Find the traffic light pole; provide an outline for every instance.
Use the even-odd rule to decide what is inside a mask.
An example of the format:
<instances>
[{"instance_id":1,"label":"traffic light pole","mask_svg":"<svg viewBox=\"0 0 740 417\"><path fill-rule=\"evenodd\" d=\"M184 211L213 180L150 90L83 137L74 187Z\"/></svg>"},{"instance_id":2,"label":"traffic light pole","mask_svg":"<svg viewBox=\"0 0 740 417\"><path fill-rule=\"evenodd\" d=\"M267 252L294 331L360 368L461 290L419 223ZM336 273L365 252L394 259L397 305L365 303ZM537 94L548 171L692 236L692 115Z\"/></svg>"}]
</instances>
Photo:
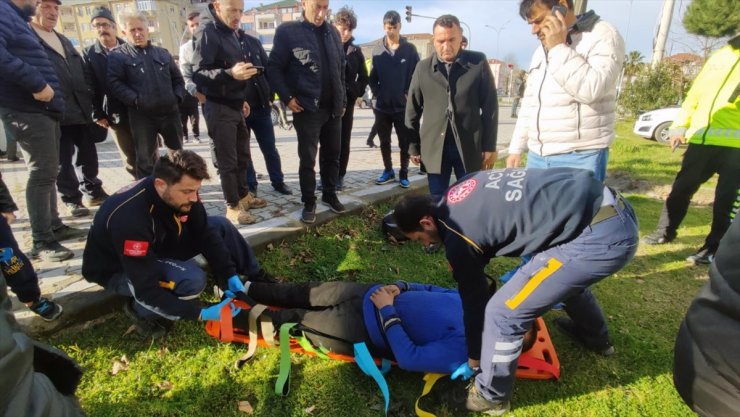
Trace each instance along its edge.
<instances>
[{"instance_id":1,"label":"traffic light pole","mask_svg":"<svg viewBox=\"0 0 740 417\"><path fill-rule=\"evenodd\" d=\"M411 18L412 16L429 19L436 20L436 17L427 16L416 14L411 12L411 6L406 6L406 18L407 22L411 22ZM467 37L468 39L468 48L470 48L472 44L472 33L471 29L467 23L460 21L460 24L466 26L468 33Z\"/></svg>"}]
</instances>

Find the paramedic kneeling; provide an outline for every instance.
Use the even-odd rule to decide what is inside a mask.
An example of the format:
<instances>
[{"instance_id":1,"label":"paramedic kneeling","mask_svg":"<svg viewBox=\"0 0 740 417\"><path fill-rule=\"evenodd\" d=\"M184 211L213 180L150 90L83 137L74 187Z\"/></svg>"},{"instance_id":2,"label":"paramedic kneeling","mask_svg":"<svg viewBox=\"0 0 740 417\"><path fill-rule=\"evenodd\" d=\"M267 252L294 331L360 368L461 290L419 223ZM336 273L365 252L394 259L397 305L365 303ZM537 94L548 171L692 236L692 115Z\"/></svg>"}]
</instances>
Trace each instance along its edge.
<instances>
[{"instance_id":1,"label":"paramedic kneeling","mask_svg":"<svg viewBox=\"0 0 740 417\"><path fill-rule=\"evenodd\" d=\"M130 185L107 199L95 216L83 254L82 273L86 280L97 283L111 291L132 298L124 307L124 311L135 323L140 334L146 337L160 337L171 327L172 321L180 319L207 320L218 316L217 306L202 310L197 298L206 286L206 274L191 258L199 254L204 256L220 288L236 291L244 288L239 274L251 281L275 281L259 265L251 248L235 227L223 217L208 216L199 196L202 181L209 178L205 161L194 152L182 150L170 153L156 161L152 175Z\"/></svg>"},{"instance_id":2,"label":"paramedic kneeling","mask_svg":"<svg viewBox=\"0 0 740 417\"><path fill-rule=\"evenodd\" d=\"M631 207L624 198L595 179L592 172L573 168L553 168L548 170L530 169L510 169L479 172L466 177L451 187L438 203L429 196L408 196L395 206L395 219L401 231L409 238L426 244L444 243L448 260L462 300L470 370L469 375L477 373L469 391L466 406L470 411L485 411L493 416L509 411L513 384L524 333L531 327L534 320L559 302L564 302L570 319L564 318L555 321L568 335L589 349L605 355L613 354L604 315L589 286L621 269L635 255L638 240L637 221ZM489 301L484 268L491 258L502 256L518 257L523 254L535 254Z\"/></svg>"}]
</instances>

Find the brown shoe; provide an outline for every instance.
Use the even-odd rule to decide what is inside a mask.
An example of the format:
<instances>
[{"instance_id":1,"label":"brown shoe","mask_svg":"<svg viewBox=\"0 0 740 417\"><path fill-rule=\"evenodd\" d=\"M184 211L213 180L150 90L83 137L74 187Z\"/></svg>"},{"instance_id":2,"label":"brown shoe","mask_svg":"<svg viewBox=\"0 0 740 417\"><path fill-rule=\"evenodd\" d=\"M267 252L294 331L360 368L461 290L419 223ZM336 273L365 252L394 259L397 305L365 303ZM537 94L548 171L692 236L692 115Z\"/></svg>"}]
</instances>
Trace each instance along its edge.
<instances>
[{"instance_id":1,"label":"brown shoe","mask_svg":"<svg viewBox=\"0 0 740 417\"><path fill-rule=\"evenodd\" d=\"M239 207L243 210L247 210L253 208L262 208L267 205L267 201L263 199L259 198L255 196L251 192L247 192L249 193L239 201Z\"/></svg>"},{"instance_id":2,"label":"brown shoe","mask_svg":"<svg viewBox=\"0 0 740 417\"><path fill-rule=\"evenodd\" d=\"M248 211L244 210L239 207L231 208L233 207L227 207L226 214L226 218L233 223L243 225L249 224L253 224L257 222L257 218L249 213Z\"/></svg>"}]
</instances>

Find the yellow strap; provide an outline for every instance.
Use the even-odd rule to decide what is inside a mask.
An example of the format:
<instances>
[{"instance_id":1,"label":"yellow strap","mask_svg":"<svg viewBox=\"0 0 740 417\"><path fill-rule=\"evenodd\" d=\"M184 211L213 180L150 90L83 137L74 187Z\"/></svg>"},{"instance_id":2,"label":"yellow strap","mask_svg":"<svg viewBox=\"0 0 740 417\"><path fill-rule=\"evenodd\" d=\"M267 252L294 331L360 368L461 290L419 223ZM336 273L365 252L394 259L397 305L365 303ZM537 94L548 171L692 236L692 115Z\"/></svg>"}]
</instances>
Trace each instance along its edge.
<instances>
[{"instance_id":1,"label":"yellow strap","mask_svg":"<svg viewBox=\"0 0 740 417\"><path fill-rule=\"evenodd\" d=\"M537 272L524 286L515 296L507 300L505 303L509 308L513 310L517 308L542 282L548 278L561 267L562 267L563 263L554 258L551 258L544 267Z\"/></svg>"},{"instance_id":2,"label":"yellow strap","mask_svg":"<svg viewBox=\"0 0 740 417\"><path fill-rule=\"evenodd\" d=\"M419 407L419 403L421 399L431 392L432 388L441 377L447 376L446 374L436 373L426 373L423 378L424 381L426 381L422 391L421 395L417 398L415 406L416 415L420 417L437 417L433 414L423 410Z\"/></svg>"}]
</instances>

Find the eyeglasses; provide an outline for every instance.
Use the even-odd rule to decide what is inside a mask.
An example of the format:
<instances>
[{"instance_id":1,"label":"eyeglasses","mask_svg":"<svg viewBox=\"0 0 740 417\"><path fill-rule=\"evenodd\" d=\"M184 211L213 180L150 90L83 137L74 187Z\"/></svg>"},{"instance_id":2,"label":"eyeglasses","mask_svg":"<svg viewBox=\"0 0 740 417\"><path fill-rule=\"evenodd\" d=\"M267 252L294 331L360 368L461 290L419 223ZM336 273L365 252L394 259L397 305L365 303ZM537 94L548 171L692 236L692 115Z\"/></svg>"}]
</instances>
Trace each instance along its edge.
<instances>
[{"instance_id":1,"label":"eyeglasses","mask_svg":"<svg viewBox=\"0 0 740 417\"><path fill-rule=\"evenodd\" d=\"M97 23L92 25L94 28L99 29L99 28L106 29L110 28L113 26L109 23L105 23L105 22L103 23Z\"/></svg>"}]
</instances>

